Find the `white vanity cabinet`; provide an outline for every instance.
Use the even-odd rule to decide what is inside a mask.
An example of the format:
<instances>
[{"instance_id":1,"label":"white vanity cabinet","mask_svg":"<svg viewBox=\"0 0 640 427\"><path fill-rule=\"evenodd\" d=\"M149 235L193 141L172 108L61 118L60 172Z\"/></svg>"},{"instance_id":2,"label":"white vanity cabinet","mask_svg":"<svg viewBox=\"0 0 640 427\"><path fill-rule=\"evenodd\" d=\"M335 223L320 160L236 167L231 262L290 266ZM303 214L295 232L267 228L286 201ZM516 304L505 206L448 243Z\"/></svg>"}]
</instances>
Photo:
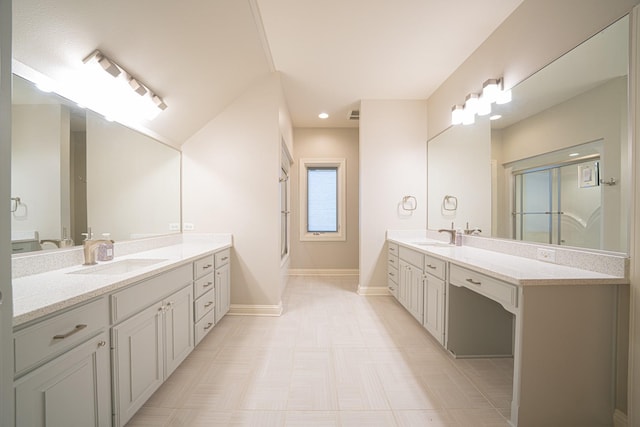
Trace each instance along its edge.
<instances>
[{"instance_id":1,"label":"white vanity cabinet","mask_svg":"<svg viewBox=\"0 0 640 427\"><path fill-rule=\"evenodd\" d=\"M16 411L16 426L34 427L45 426L85 427L90 426L111 426L111 394L109 340L106 330L108 326L108 300L104 297L48 318L14 332L15 365L16 379L14 383Z\"/></svg>"},{"instance_id":2,"label":"white vanity cabinet","mask_svg":"<svg viewBox=\"0 0 640 427\"><path fill-rule=\"evenodd\" d=\"M188 264L136 284L112 295L112 316L116 325L112 329L113 371L115 426L123 426L194 348L194 328L192 266Z\"/></svg>"},{"instance_id":3,"label":"white vanity cabinet","mask_svg":"<svg viewBox=\"0 0 640 427\"><path fill-rule=\"evenodd\" d=\"M230 249L225 249L225 250L218 252L214 255L215 275L215 323L218 323L229 310L230 306Z\"/></svg>"},{"instance_id":4,"label":"white vanity cabinet","mask_svg":"<svg viewBox=\"0 0 640 427\"><path fill-rule=\"evenodd\" d=\"M445 344L445 333L446 287L445 283L446 277L446 263L439 259L426 255L424 257L425 272L424 299L424 318L423 325L434 338L443 345Z\"/></svg>"},{"instance_id":5,"label":"white vanity cabinet","mask_svg":"<svg viewBox=\"0 0 640 427\"><path fill-rule=\"evenodd\" d=\"M399 248L399 272L400 276L399 283L399 301L422 325L424 313L424 273L423 269L424 263L424 258L423 254L401 246Z\"/></svg>"}]
</instances>

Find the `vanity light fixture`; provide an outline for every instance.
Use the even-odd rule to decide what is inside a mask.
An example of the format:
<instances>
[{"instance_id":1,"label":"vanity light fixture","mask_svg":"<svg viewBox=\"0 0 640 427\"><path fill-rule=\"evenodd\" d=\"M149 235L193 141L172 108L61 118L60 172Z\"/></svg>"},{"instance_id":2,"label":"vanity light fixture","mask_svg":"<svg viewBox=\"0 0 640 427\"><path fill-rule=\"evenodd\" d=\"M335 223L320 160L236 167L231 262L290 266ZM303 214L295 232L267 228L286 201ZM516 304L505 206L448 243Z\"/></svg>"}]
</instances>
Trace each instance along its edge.
<instances>
[{"instance_id":1,"label":"vanity light fixture","mask_svg":"<svg viewBox=\"0 0 640 427\"><path fill-rule=\"evenodd\" d=\"M87 77L77 89L82 103L106 116L110 116L118 121L137 119L153 120L159 113L167 108L167 104L147 86L115 62L107 57L100 50L95 50L83 60Z\"/></svg>"},{"instance_id":2,"label":"vanity light fixture","mask_svg":"<svg viewBox=\"0 0 640 427\"><path fill-rule=\"evenodd\" d=\"M503 79L491 79L485 80L481 93L471 93L466 96L464 106L454 105L451 112L451 125L464 124L471 124L475 122L475 115L484 116L491 114L493 103L503 104L511 101L511 90L503 91ZM491 116L490 119L494 120L501 117Z\"/></svg>"},{"instance_id":3,"label":"vanity light fixture","mask_svg":"<svg viewBox=\"0 0 640 427\"><path fill-rule=\"evenodd\" d=\"M488 118L493 121L493 120L497 120L503 117L501 116L503 115L497 114L493 115Z\"/></svg>"}]
</instances>

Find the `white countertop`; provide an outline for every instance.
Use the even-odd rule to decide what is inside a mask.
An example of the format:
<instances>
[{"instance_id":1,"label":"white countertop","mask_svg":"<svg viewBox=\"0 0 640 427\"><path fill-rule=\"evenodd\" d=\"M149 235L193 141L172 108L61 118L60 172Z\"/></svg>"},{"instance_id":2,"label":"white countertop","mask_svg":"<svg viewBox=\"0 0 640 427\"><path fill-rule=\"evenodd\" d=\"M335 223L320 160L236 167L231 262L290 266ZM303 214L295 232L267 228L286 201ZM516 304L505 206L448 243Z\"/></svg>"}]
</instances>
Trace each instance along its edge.
<instances>
[{"instance_id":1,"label":"white countertop","mask_svg":"<svg viewBox=\"0 0 640 427\"><path fill-rule=\"evenodd\" d=\"M537 285L605 285L628 284L629 280L624 277L610 275L541 261L468 246L456 246L450 245L442 246L442 242L436 240L408 238L389 238L388 240L395 243L460 266L469 268L500 280L520 286ZM428 243L438 244L432 246Z\"/></svg>"},{"instance_id":2,"label":"white countertop","mask_svg":"<svg viewBox=\"0 0 640 427\"><path fill-rule=\"evenodd\" d=\"M117 274L68 274L76 271L93 267L76 266L13 279L13 306L14 310L13 327L57 311L108 293L136 282L150 277L197 259L207 254L231 247L231 240L224 241L194 240L119 257L115 256L114 261L99 263L103 265L127 259L159 259L163 261L127 273Z\"/></svg>"}]
</instances>

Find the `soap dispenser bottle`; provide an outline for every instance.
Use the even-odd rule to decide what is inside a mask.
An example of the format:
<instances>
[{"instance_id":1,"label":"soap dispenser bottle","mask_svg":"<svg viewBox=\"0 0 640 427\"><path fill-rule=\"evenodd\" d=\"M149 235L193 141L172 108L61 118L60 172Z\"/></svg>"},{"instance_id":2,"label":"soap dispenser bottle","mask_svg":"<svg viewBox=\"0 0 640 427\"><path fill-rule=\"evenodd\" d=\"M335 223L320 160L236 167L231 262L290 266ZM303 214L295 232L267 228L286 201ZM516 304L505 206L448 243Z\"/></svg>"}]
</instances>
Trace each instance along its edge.
<instances>
[{"instance_id":1,"label":"soap dispenser bottle","mask_svg":"<svg viewBox=\"0 0 640 427\"><path fill-rule=\"evenodd\" d=\"M455 245L458 246L462 246L462 243L463 235L462 231L459 227L456 231L455 238Z\"/></svg>"},{"instance_id":2,"label":"soap dispenser bottle","mask_svg":"<svg viewBox=\"0 0 640 427\"><path fill-rule=\"evenodd\" d=\"M102 233L102 239L109 242L102 243L98 246L97 259L99 261L109 261L113 260L114 256L114 247L113 242L110 241L110 233Z\"/></svg>"}]
</instances>

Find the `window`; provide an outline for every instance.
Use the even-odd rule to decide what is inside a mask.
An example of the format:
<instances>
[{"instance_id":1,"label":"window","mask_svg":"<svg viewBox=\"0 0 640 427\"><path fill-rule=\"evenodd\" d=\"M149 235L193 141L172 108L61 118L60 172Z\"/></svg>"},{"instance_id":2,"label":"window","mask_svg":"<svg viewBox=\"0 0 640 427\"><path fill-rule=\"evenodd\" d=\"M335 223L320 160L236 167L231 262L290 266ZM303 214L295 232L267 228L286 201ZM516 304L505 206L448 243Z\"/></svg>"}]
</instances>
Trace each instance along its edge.
<instances>
[{"instance_id":1,"label":"window","mask_svg":"<svg viewBox=\"0 0 640 427\"><path fill-rule=\"evenodd\" d=\"M300 166L300 241L346 241L345 223L345 163L345 159L301 159Z\"/></svg>"}]
</instances>

